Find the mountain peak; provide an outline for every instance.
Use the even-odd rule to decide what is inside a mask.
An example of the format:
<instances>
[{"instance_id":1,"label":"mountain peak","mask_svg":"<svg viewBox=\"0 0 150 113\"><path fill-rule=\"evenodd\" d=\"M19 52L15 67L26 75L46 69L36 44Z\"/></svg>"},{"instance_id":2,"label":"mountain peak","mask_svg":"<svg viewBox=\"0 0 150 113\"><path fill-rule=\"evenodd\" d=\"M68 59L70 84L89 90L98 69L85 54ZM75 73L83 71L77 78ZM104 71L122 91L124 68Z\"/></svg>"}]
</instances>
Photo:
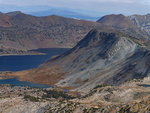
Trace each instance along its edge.
<instances>
[{"instance_id":1,"label":"mountain peak","mask_svg":"<svg viewBox=\"0 0 150 113\"><path fill-rule=\"evenodd\" d=\"M119 15L113 14L109 14L111 15L106 15L102 17L98 20L96 21L99 22L100 22L105 19L113 19L114 17L114 19L117 18L115 19L119 18L117 19L124 18L126 17L122 14L117 14ZM113 21L114 20L112 20L112 21Z\"/></svg>"},{"instance_id":2,"label":"mountain peak","mask_svg":"<svg viewBox=\"0 0 150 113\"><path fill-rule=\"evenodd\" d=\"M83 40L78 43L77 46L81 48L84 47L88 47L86 46L91 47L99 46L100 42L104 41L105 40L107 39L105 38L110 38L111 37L112 38L116 36L116 34L114 33L104 32L100 30L96 29L94 29L90 31Z\"/></svg>"},{"instance_id":3,"label":"mountain peak","mask_svg":"<svg viewBox=\"0 0 150 113\"><path fill-rule=\"evenodd\" d=\"M121 28L127 28L134 27L135 29L135 25L125 16L121 14L117 15L111 14L113 15L107 15L98 20L97 22L105 24L111 26Z\"/></svg>"},{"instance_id":4,"label":"mountain peak","mask_svg":"<svg viewBox=\"0 0 150 113\"><path fill-rule=\"evenodd\" d=\"M20 11L16 11L12 12L6 13L7 16L15 16L19 14L24 14Z\"/></svg>"},{"instance_id":5,"label":"mountain peak","mask_svg":"<svg viewBox=\"0 0 150 113\"><path fill-rule=\"evenodd\" d=\"M103 24L104 24L108 26L110 26L125 34L129 35L133 37L137 37L141 39L145 39L143 38L147 39L149 36L147 33L143 32L142 31L142 30L137 27L136 24L134 24L130 18L125 16L121 14L117 15L111 14L113 15L107 15L103 17L96 22Z\"/></svg>"}]
</instances>

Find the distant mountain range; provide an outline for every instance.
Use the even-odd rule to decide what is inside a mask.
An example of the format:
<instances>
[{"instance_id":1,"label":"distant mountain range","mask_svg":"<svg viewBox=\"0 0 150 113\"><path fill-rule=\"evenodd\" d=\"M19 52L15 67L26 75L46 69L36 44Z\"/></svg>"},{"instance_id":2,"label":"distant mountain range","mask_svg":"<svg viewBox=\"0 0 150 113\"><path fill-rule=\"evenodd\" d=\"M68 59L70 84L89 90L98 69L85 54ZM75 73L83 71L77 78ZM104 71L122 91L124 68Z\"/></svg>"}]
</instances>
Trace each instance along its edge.
<instances>
[{"instance_id":1,"label":"distant mountain range","mask_svg":"<svg viewBox=\"0 0 150 113\"><path fill-rule=\"evenodd\" d=\"M47 16L54 15L66 17L71 18L86 20L95 21L98 19L99 19L100 16L95 16L95 12L90 12L90 10L87 14L87 11L74 9L62 8L46 6L21 6L23 7L18 6L6 5L1 5L0 7L0 11L3 12L7 13L8 12L17 11L19 10L24 13L34 16ZM102 15L104 14L99 14Z\"/></svg>"},{"instance_id":2,"label":"distant mountain range","mask_svg":"<svg viewBox=\"0 0 150 113\"><path fill-rule=\"evenodd\" d=\"M95 17L83 14L80 13L67 10L52 9L48 10L35 12L28 13L34 16L43 16L54 15L66 17L71 18L85 20L95 21L99 19L99 17Z\"/></svg>"},{"instance_id":3,"label":"distant mountain range","mask_svg":"<svg viewBox=\"0 0 150 113\"><path fill-rule=\"evenodd\" d=\"M0 47L7 48L19 49L23 50L27 50L41 48L56 48L61 47L66 48L70 48L74 46L82 39L84 38L84 37L91 29L96 28L110 26L128 35L141 38L145 40L148 39L149 35L148 32L144 32L140 26L136 26L136 24L132 23L133 22L128 19L129 18L122 15L111 15L105 16L100 19L96 22L92 22L83 20L72 19L54 15L50 16L38 17L25 14L19 11L14 11L16 12L4 13L6 14L2 13L0 15ZM103 25L101 24L105 24L105 26Z\"/></svg>"},{"instance_id":4,"label":"distant mountain range","mask_svg":"<svg viewBox=\"0 0 150 113\"><path fill-rule=\"evenodd\" d=\"M81 20L72 19L53 15L52 16L38 17L33 16L22 13L23 12L15 11L17 12L12 12L0 15L0 47L2 46L8 48L27 50L41 48L70 48L72 47L80 40L92 29L96 27L99 27L100 25L99 23Z\"/></svg>"}]
</instances>

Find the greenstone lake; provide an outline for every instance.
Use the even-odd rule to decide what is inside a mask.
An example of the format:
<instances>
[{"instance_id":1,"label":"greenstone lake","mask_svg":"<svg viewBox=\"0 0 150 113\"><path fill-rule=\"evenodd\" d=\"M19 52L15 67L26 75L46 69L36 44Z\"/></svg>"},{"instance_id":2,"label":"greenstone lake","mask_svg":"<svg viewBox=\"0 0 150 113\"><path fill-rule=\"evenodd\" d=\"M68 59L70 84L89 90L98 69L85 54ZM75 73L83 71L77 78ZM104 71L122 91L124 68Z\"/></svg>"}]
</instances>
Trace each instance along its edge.
<instances>
[{"instance_id":1,"label":"greenstone lake","mask_svg":"<svg viewBox=\"0 0 150 113\"><path fill-rule=\"evenodd\" d=\"M33 51L36 51L41 52L47 54L45 55L18 55L12 56L14 55L10 56L0 56L0 71L19 71L35 68L39 66L39 65L43 63L51 57L54 56L62 54L68 50L70 49L67 48L48 48L44 49L38 49ZM10 78L12 79L8 79L0 80L0 84L9 84L13 86L26 86L40 88L47 88L52 86L41 84L35 84L27 82L20 81L16 78Z\"/></svg>"},{"instance_id":2,"label":"greenstone lake","mask_svg":"<svg viewBox=\"0 0 150 113\"><path fill-rule=\"evenodd\" d=\"M46 55L20 55L0 56L0 71L18 71L25 70L33 68L35 68L46 61L47 60L51 57L54 56L59 55L67 51L68 50L70 49L64 48L47 48L45 49L38 49L33 51L43 52L41 53L46 53Z\"/></svg>"}]
</instances>

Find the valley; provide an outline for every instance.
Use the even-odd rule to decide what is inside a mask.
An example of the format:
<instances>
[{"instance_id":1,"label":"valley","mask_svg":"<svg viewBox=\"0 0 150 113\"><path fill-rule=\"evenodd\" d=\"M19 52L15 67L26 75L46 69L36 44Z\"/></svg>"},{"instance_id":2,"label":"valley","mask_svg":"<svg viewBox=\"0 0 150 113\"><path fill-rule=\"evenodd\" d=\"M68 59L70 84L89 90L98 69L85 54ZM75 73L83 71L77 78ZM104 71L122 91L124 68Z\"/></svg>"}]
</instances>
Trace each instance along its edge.
<instances>
[{"instance_id":1,"label":"valley","mask_svg":"<svg viewBox=\"0 0 150 113\"><path fill-rule=\"evenodd\" d=\"M0 85L0 113L11 113L11 111L18 113L96 113L150 113L150 77L149 79L150 71L150 50L149 46L150 42L149 23L150 22L149 15L137 15L125 16L121 14L116 15L114 14L105 16L94 22L63 17L52 15L53 16L37 17L18 12L2 13L0 15ZM53 86L51 87L44 87L46 86Z\"/></svg>"}]
</instances>

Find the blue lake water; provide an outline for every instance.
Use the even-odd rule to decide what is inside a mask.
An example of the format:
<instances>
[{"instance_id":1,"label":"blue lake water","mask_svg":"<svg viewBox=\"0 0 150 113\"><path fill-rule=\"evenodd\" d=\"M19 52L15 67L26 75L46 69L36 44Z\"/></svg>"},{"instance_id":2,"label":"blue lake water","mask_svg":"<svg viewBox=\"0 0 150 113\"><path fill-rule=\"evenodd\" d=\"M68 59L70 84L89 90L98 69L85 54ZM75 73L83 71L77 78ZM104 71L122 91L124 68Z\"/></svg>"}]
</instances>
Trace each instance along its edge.
<instances>
[{"instance_id":1,"label":"blue lake water","mask_svg":"<svg viewBox=\"0 0 150 113\"><path fill-rule=\"evenodd\" d=\"M9 78L11 79L6 79L0 80L0 85L3 84L9 84L13 86L27 86L33 88L50 88L51 86L50 85L38 84L31 83L22 81L20 81L16 78Z\"/></svg>"},{"instance_id":2,"label":"blue lake water","mask_svg":"<svg viewBox=\"0 0 150 113\"><path fill-rule=\"evenodd\" d=\"M47 54L45 55L26 55L20 56L22 55L10 56L0 56L0 71L18 71L25 70L33 68L35 68L44 62L51 57L57 55L61 54L70 49L60 48L50 48L46 49L39 49L34 51L37 51L42 52Z\"/></svg>"},{"instance_id":3,"label":"blue lake water","mask_svg":"<svg viewBox=\"0 0 150 113\"><path fill-rule=\"evenodd\" d=\"M46 61L48 59L53 56L59 55L65 52L70 49L58 48L49 48L47 49L41 49L35 50L33 51L38 51L44 53L46 53L46 55L26 55L20 56L22 55L18 56L20 55L12 56L0 56L0 71L18 71L25 70L33 68L35 68ZM9 84L13 86L27 86L37 88L48 88L52 86L41 84L35 84L27 82L20 81L16 78L9 78L11 79L6 79L0 80L0 84Z\"/></svg>"},{"instance_id":4,"label":"blue lake water","mask_svg":"<svg viewBox=\"0 0 150 113\"><path fill-rule=\"evenodd\" d=\"M150 85L148 84L139 84L139 86L146 87L150 87Z\"/></svg>"}]
</instances>

